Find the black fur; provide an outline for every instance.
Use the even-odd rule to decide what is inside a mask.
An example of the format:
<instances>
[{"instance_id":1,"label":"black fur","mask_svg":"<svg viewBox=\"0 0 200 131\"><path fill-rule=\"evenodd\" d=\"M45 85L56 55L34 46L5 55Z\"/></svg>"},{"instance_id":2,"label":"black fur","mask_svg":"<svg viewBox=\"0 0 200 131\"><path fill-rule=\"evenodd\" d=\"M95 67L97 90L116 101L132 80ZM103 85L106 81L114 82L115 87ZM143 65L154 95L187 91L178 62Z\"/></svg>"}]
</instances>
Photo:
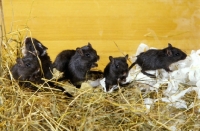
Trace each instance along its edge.
<instances>
[{"instance_id":1,"label":"black fur","mask_svg":"<svg viewBox=\"0 0 200 131\"><path fill-rule=\"evenodd\" d=\"M140 53L137 57L136 61L129 67L129 71L135 64L137 64L142 68L141 72L146 75L150 77L155 78L155 75L150 74L145 72L145 71L150 70L164 69L168 72L170 72L169 66L173 63L180 61L178 60L183 60L185 59L187 55L182 51L179 49L174 47L169 43L167 48L161 49L160 50L156 49L151 49L145 52Z\"/></svg>"},{"instance_id":2,"label":"black fur","mask_svg":"<svg viewBox=\"0 0 200 131\"><path fill-rule=\"evenodd\" d=\"M55 68L61 72L63 72L63 77L60 79L58 80L64 80L70 78L68 77L69 75L68 66L70 61L72 57L76 52L75 50L64 50L58 54L54 62L53 63L53 68Z\"/></svg>"},{"instance_id":3,"label":"black fur","mask_svg":"<svg viewBox=\"0 0 200 131\"><path fill-rule=\"evenodd\" d=\"M128 60L128 55L124 56L126 57L118 57L114 58L111 56L109 56L110 61L107 65L104 70L105 83L106 87L106 91L109 91L110 89L113 85L117 85L119 83L126 81L126 78L128 75L129 70L128 69L127 58Z\"/></svg>"},{"instance_id":4,"label":"black fur","mask_svg":"<svg viewBox=\"0 0 200 131\"><path fill-rule=\"evenodd\" d=\"M50 58L48 54L47 55L47 50L48 48L44 46L41 42L34 38L28 37L25 40L25 45L22 51L23 55L25 56L32 53L37 52L37 54L41 62L42 69L44 74L44 78L49 79L53 78L52 77L52 63Z\"/></svg>"},{"instance_id":5,"label":"black fur","mask_svg":"<svg viewBox=\"0 0 200 131\"><path fill-rule=\"evenodd\" d=\"M16 60L16 64L11 68L11 72L13 76L14 79L21 81L30 81L36 83L40 83L41 81L41 72L40 67L38 62L37 57L36 57L33 55L28 55L22 58L17 58Z\"/></svg>"},{"instance_id":6,"label":"black fur","mask_svg":"<svg viewBox=\"0 0 200 131\"><path fill-rule=\"evenodd\" d=\"M34 38L29 37L25 39L25 42L22 52L24 56L22 59L17 58L17 64L13 66L12 71L13 77L17 80L23 81L26 80L30 81L36 84L40 84L44 83L44 79L43 81L42 78L50 79L53 77L52 72L52 63L48 54L47 53L47 47L44 46L41 42ZM25 67L19 66L19 62L22 61L25 63L29 63L30 67L28 69L28 67L22 71L21 70ZM55 88L59 89L64 92L65 90L63 87L57 86L53 83L52 82L48 82L48 86L49 85ZM66 95L71 97L72 96L68 93L65 93ZM39 69L39 71L37 70L35 71L35 68ZM22 78L18 76L23 76ZM28 59L32 59L32 61L30 60ZM37 73L34 72L38 71ZM30 86L30 84L27 85ZM41 65L40 63L41 61ZM41 67L42 65L42 69ZM33 68L34 66L34 70Z\"/></svg>"},{"instance_id":7,"label":"black fur","mask_svg":"<svg viewBox=\"0 0 200 131\"><path fill-rule=\"evenodd\" d=\"M53 68L55 68L60 71L64 73L63 76L59 81L62 80L69 79L73 85L74 85L78 88L80 88L82 82L86 80L86 73L88 73L89 72L91 68L98 66L96 63L99 59L99 57L97 54L96 50L93 49L91 44L89 42L88 45L82 47L75 50L64 50L58 54L53 64ZM91 72L90 75L94 73L95 72Z\"/></svg>"}]
</instances>

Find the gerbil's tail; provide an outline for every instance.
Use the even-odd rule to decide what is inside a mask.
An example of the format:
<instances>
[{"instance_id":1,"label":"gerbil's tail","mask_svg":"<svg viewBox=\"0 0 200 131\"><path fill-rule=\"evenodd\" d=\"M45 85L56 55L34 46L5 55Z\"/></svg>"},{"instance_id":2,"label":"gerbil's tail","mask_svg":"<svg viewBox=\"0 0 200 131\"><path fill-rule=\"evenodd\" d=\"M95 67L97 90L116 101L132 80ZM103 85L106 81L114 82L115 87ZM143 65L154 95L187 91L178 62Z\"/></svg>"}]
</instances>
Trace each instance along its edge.
<instances>
[{"instance_id":1,"label":"gerbil's tail","mask_svg":"<svg viewBox=\"0 0 200 131\"><path fill-rule=\"evenodd\" d=\"M135 61L134 64L133 62L129 68L129 72L130 70L136 63Z\"/></svg>"}]
</instances>

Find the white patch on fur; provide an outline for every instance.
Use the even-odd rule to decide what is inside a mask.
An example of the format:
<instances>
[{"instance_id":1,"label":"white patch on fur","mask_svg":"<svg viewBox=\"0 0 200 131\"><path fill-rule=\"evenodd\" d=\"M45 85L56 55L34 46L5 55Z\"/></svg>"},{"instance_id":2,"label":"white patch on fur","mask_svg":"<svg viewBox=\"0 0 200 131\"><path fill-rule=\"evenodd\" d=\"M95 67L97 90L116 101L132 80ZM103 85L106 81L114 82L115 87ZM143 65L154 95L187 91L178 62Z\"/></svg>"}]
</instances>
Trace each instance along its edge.
<instances>
[{"instance_id":1,"label":"white patch on fur","mask_svg":"<svg viewBox=\"0 0 200 131\"><path fill-rule=\"evenodd\" d=\"M40 55L43 56L46 54L46 50L43 49L42 44L40 43L38 43L38 46L45 51L42 51L44 52Z\"/></svg>"},{"instance_id":2,"label":"white patch on fur","mask_svg":"<svg viewBox=\"0 0 200 131\"><path fill-rule=\"evenodd\" d=\"M46 50L45 49L41 55L42 56L44 56L46 54Z\"/></svg>"},{"instance_id":3,"label":"white patch on fur","mask_svg":"<svg viewBox=\"0 0 200 131\"><path fill-rule=\"evenodd\" d=\"M40 44L42 43L38 43L39 47L43 49L42 45Z\"/></svg>"}]
</instances>

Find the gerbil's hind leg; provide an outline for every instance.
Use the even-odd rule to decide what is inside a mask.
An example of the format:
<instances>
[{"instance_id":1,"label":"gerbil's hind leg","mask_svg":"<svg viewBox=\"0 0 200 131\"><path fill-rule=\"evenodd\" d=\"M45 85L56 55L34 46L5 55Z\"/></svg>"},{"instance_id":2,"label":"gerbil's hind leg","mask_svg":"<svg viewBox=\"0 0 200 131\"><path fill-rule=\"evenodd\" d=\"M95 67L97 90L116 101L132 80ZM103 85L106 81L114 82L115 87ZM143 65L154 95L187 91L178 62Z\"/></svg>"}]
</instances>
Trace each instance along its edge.
<instances>
[{"instance_id":1,"label":"gerbil's hind leg","mask_svg":"<svg viewBox=\"0 0 200 131\"><path fill-rule=\"evenodd\" d=\"M168 68L170 67L166 67L164 68L167 72L171 72L173 71Z\"/></svg>"},{"instance_id":2,"label":"gerbil's hind leg","mask_svg":"<svg viewBox=\"0 0 200 131\"><path fill-rule=\"evenodd\" d=\"M144 71L146 70L141 70L141 71L143 74L148 76L152 78L156 78L156 76L152 74L150 74L146 72Z\"/></svg>"}]
</instances>

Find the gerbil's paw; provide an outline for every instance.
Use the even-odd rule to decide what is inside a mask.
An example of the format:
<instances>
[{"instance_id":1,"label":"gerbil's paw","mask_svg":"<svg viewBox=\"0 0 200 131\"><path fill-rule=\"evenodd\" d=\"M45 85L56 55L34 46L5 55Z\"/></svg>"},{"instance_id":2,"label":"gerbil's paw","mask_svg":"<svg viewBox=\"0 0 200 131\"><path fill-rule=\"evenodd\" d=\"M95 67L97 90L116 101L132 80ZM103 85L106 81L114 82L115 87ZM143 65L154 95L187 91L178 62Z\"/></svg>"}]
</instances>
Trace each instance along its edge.
<instances>
[{"instance_id":1,"label":"gerbil's paw","mask_svg":"<svg viewBox=\"0 0 200 131\"><path fill-rule=\"evenodd\" d=\"M106 86L106 90L104 91L108 92L110 90L110 86Z\"/></svg>"}]
</instances>

